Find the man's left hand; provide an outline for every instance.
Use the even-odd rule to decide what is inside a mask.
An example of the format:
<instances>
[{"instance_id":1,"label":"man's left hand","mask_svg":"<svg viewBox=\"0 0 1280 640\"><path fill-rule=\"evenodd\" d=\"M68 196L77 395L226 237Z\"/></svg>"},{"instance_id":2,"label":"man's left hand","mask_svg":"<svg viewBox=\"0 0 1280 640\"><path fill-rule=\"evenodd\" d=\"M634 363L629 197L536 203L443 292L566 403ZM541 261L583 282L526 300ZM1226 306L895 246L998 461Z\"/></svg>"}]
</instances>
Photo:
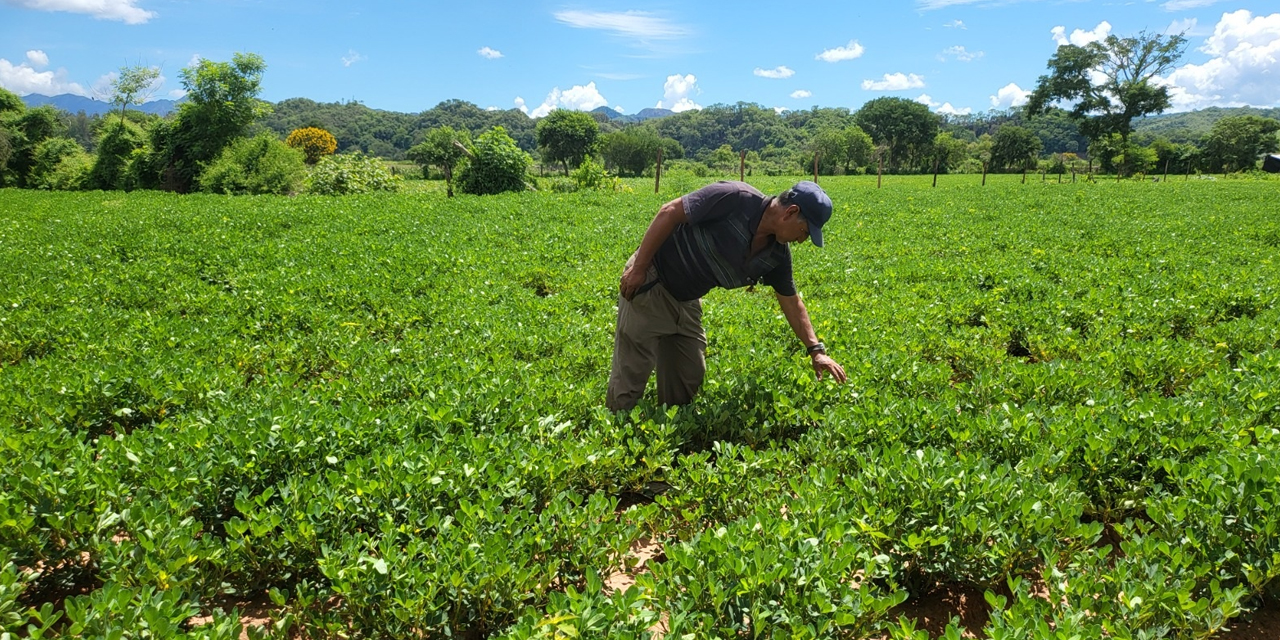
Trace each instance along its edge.
<instances>
[{"instance_id":1,"label":"man's left hand","mask_svg":"<svg viewBox=\"0 0 1280 640\"><path fill-rule=\"evenodd\" d=\"M841 383L846 382L847 378L846 374L842 366L825 354L821 353L815 353L811 358L814 369L817 375L818 380L822 380L825 373L830 374L832 378Z\"/></svg>"}]
</instances>

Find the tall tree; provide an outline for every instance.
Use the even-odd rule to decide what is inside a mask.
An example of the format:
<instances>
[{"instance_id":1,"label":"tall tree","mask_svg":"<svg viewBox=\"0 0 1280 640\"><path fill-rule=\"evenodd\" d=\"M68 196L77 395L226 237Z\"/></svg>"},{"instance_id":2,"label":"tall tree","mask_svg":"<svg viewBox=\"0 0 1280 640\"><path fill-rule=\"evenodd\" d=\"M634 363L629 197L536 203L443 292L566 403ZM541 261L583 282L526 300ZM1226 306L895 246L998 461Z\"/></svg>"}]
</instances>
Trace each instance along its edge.
<instances>
[{"instance_id":1,"label":"tall tree","mask_svg":"<svg viewBox=\"0 0 1280 640\"><path fill-rule=\"evenodd\" d=\"M856 124L873 138L877 146L885 147L890 171L898 171L916 156L921 156L927 152L939 130L939 119L923 104L904 98L884 97L868 101L855 115Z\"/></svg>"},{"instance_id":2,"label":"tall tree","mask_svg":"<svg viewBox=\"0 0 1280 640\"><path fill-rule=\"evenodd\" d=\"M156 87L156 82L160 76L160 68L139 65L122 67L119 71L118 77L110 83L110 102L121 104L121 122L125 117L125 112L128 105L140 105L150 98Z\"/></svg>"},{"instance_id":3,"label":"tall tree","mask_svg":"<svg viewBox=\"0 0 1280 640\"><path fill-rule=\"evenodd\" d=\"M566 176L571 167L575 168L582 163L583 159L595 152L597 140L600 133L599 125L591 115L584 112L557 108L537 123L536 134L538 145L542 148L544 161L562 163Z\"/></svg>"},{"instance_id":4,"label":"tall tree","mask_svg":"<svg viewBox=\"0 0 1280 640\"><path fill-rule=\"evenodd\" d=\"M242 135L256 119L272 112L270 104L257 98L266 64L260 55L249 53L235 53L231 62L215 62L204 59L180 72L180 77L187 92L188 101L182 104L172 124L159 126L152 130L152 145L161 156L159 164L165 176L162 186L182 192L190 191L201 166L218 158L229 143Z\"/></svg>"},{"instance_id":5,"label":"tall tree","mask_svg":"<svg viewBox=\"0 0 1280 640\"><path fill-rule=\"evenodd\" d=\"M1142 32L1134 37L1123 38L1112 35L1101 41L1081 46L1068 44L1059 47L1048 63L1050 74L1040 77L1027 106L1028 115L1035 116L1047 113L1053 103L1061 101L1071 104L1070 115L1080 123L1081 132L1093 142L1113 133L1119 134L1127 144L1134 118L1163 112L1171 106L1168 88L1154 84L1153 79L1172 70L1184 52L1187 41L1182 35L1165 36Z\"/></svg>"}]
</instances>

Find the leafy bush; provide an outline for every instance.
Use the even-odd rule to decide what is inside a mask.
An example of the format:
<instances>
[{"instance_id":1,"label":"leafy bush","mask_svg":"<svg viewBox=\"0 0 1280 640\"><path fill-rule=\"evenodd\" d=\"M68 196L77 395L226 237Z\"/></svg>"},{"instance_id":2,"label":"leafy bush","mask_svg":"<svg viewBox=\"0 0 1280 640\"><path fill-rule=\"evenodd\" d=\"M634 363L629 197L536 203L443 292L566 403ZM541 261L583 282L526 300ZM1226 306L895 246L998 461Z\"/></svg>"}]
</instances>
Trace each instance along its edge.
<instances>
[{"instance_id":1,"label":"leafy bush","mask_svg":"<svg viewBox=\"0 0 1280 640\"><path fill-rule=\"evenodd\" d=\"M326 156L312 169L307 181L306 191L313 194L326 195L340 195L357 194L378 191L398 191L402 179L393 175L379 160L358 152L351 154Z\"/></svg>"},{"instance_id":2,"label":"leafy bush","mask_svg":"<svg viewBox=\"0 0 1280 640\"><path fill-rule=\"evenodd\" d=\"M239 195L244 194L287 194L296 192L303 181L306 173L303 152L290 147L267 133L256 137L238 139L225 149L219 159L205 168L199 179L201 189L208 192Z\"/></svg>"},{"instance_id":3,"label":"leafy bush","mask_svg":"<svg viewBox=\"0 0 1280 640\"><path fill-rule=\"evenodd\" d=\"M30 171L28 177L28 186L41 189L51 189L54 174L64 158L77 154L84 155L84 150L77 142L69 138L58 137L44 140L35 146Z\"/></svg>"},{"instance_id":4,"label":"leafy bush","mask_svg":"<svg viewBox=\"0 0 1280 640\"><path fill-rule=\"evenodd\" d=\"M586 158L570 175L577 186L583 189L593 189L620 190L621 183L618 178L609 174L602 164L596 163L592 158Z\"/></svg>"},{"instance_id":5,"label":"leafy bush","mask_svg":"<svg viewBox=\"0 0 1280 640\"><path fill-rule=\"evenodd\" d=\"M97 150L97 158L88 177L88 187L106 190L126 188L126 171L135 151L141 149L145 142L145 134L138 125L130 121L112 119L102 130Z\"/></svg>"},{"instance_id":6,"label":"leafy bush","mask_svg":"<svg viewBox=\"0 0 1280 640\"><path fill-rule=\"evenodd\" d=\"M304 127L292 131L286 139L286 144L291 147L299 149L304 153L307 164L315 165L322 157L333 154L337 148L337 139L329 132L319 127Z\"/></svg>"},{"instance_id":7,"label":"leafy bush","mask_svg":"<svg viewBox=\"0 0 1280 640\"><path fill-rule=\"evenodd\" d=\"M519 148L503 127L497 126L478 137L472 149L472 156L462 169L458 177L458 188L465 193L480 195L496 194L508 191L521 191L526 189L526 172L533 162L529 154Z\"/></svg>"}]
</instances>

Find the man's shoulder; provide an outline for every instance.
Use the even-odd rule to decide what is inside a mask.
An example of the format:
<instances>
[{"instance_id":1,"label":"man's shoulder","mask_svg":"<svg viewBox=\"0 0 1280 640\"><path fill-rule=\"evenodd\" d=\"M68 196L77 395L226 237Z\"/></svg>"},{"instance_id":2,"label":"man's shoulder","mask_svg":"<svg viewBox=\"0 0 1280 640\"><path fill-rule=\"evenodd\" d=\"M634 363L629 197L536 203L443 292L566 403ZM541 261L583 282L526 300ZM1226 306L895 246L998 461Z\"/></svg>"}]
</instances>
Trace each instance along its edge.
<instances>
[{"instance_id":1,"label":"man's shoulder","mask_svg":"<svg viewBox=\"0 0 1280 640\"><path fill-rule=\"evenodd\" d=\"M737 181L718 181L700 189L699 191L705 191L727 193L739 193L760 198L766 197L761 191L748 183Z\"/></svg>"}]
</instances>

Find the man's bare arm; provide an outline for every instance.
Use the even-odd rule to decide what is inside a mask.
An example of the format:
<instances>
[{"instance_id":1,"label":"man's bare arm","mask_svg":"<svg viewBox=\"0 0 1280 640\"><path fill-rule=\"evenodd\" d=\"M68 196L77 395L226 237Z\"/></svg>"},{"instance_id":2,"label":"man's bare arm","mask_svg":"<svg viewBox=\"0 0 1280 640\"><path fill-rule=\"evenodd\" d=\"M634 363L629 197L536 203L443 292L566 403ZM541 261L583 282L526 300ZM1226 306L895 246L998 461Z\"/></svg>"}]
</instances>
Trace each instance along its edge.
<instances>
[{"instance_id":1,"label":"man's bare arm","mask_svg":"<svg viewBox=\"0 0 1280 640\"><path fill-rule=\"evenodd\" d=\"M625 299L630 300L644 283L645 275L659 249L679 225L688 222L681 197L663 205L647 229L632 265L624 271L620 284L620 292Z\"/></svg>"},{"instance_id":2,"label":"man's bare arm","mask_svg":"<svg viewBox=\"0 0 1280 640\"><path fill-rule=\"evenodd\" d=\"M820 343L814 331L805 306L799 295L786 296L775 294L784 316L794 332L807 349ZM826 354L824 350L810 351L811 362L819 380L823 378L824 373L828 373L837 381L843 383L847 378L845 371L840 365Z\"/></svg>"}]
</instances>

